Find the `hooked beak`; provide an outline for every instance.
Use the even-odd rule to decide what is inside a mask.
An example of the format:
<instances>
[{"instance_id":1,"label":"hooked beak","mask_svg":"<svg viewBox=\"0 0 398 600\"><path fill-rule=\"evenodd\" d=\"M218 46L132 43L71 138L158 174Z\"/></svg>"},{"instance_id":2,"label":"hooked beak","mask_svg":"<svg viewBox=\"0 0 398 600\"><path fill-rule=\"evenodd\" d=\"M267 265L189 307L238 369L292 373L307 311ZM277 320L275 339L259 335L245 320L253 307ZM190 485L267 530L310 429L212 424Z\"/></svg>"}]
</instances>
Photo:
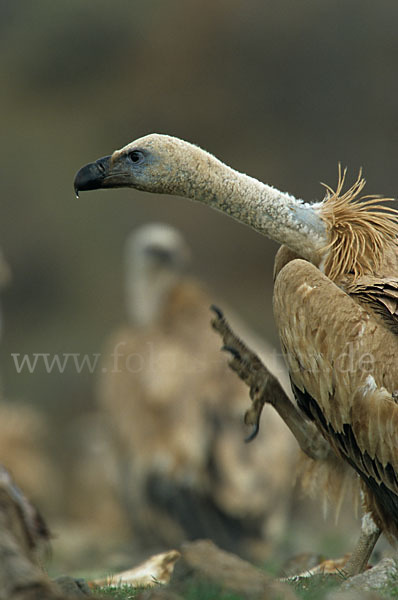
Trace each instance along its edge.
<instances>
[{"instance_id":1,"label":"hooked beak","mask_svg":"<svg viewBox=\"0 0 398 600\"><path fill-rule=\"evenodd\" d=\"M78 199L80 191L93 190L108 187L113 187L111 182L108 176L110 171L111 161L111 156L106 156L84 166L76 174L74 182L74 189Z\"/></svg>"}]
</instances>

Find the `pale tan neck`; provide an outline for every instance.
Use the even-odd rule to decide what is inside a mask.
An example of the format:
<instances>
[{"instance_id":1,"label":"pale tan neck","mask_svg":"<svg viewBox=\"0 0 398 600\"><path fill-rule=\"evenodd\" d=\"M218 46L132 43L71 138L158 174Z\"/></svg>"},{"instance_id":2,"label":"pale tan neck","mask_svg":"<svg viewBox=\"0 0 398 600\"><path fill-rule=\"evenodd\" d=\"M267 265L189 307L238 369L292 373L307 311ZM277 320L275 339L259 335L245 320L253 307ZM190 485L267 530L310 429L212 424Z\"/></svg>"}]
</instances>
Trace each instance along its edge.
<instances>
[{"instance_id":1,"label":"pale tan neck","mask_svg":"<svg viewBox=\"0 0 398 600\"><path fill-rule=\"evenodd\" d=\"M171 293L181 278L181 274L171 271L165 270L152 276L145 270L138 269L131 266L128 270L126 280L126 304L127 314L130 322L138 327L144 327L153 323L158 320Z\"/></svg>"},{"instance_id":2,"label":"pale tan neck","mask_svg":"<svg viewBox=\"0 0 398 600\"><path fill-rule=\"evenodd\" d=\"M318 212L319 204L313 205L308 204L244 174L234 170L203 150L195 147L193 162L190 156L189 165L181 163L181 186L175 193L206 204L232 217L281 244L285 244L303 257L315 263L319 263L320 257L327 242L327 235L325 225ZM192 163L196 168L192 170Z\"/></svg>"}]
</instances>

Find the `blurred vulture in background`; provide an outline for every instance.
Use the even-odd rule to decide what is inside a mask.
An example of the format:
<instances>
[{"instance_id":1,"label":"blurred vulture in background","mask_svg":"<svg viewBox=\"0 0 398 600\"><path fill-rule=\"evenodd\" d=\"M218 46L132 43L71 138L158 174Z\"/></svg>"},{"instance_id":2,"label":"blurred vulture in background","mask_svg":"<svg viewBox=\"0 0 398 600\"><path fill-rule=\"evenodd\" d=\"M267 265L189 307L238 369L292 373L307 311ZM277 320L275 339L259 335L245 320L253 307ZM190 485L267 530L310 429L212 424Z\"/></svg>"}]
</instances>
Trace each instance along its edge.
<instances>
[{"instance_id":1,"label":"blurred vulture in background","mask_svg":"<svg viewBox=\"0 0 398 600\"><path fill-rule=\"evenodd\" d=\"M253 557L260 547L263 554L282 535L288 518L297 453L297 446L285 425L271 407L267 407L262 429L256 443L244 444L243 415L249 404L247 388L230 374L225 356L220 351L219 339L211 329L209 307L213 300L204 287L186 274L191 252L178 230L163 224L151 224L134 231L126 245L126 289L128 324L115 333L108 342L99 383L99 405L105 417L118 467L117 488L131 525L134 540L143 547L169 547L188 539L208 537L223 547ZM288 386L286 375L275 351L262 341L252 339L252 343L271 366L271 370Z\"/></svg>"}]
</instances>

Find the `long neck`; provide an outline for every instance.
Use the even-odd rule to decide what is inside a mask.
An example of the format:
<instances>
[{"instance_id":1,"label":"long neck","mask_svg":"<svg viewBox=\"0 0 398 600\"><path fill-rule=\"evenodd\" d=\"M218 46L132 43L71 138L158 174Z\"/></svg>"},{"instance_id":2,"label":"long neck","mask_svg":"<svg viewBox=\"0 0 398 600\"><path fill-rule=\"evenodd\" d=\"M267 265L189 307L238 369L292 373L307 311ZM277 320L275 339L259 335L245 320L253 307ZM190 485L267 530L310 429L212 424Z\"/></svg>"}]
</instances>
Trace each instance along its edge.
<instances>
[{"instance_id":1,"label":"long neck","mask_svg":"<svg viewBox=\"0 0 398 600\"><path fill-rule=\"evenodd\" d=\"M195 157L196 171L184 179L187 183L179 193L206 204L232 217L281 244L285 244L300 255L314 263L319 263L323 251L327 243L327 234L325 225L318 213L319 204L310 205L242 173L237 172L206 152L200 150Z\"/></svg>"},{"instance_id":2,"label":"long neck","mask_svg":"<svg viewBox=\"0 0 398 600\"><path fill-rule=\"evenodd\" d=\"M155 322L159 317L166 302L171 292L177 284L180 278L179 274L172 271L165 270L156 274L151 276L147 269L138 267L133 263L127 265L126 280L126 305L127 315L131 323L138 327L145 327Z\"/></svg>"}]
</instances>

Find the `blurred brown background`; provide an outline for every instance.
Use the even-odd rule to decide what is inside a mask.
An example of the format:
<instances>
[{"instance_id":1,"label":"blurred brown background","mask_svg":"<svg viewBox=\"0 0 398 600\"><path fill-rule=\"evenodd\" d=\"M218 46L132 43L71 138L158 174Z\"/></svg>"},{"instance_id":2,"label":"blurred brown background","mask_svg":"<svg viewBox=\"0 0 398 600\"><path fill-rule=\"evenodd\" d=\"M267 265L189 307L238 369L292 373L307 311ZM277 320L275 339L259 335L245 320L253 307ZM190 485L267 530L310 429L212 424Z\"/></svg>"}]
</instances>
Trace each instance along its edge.
<instances>
[{"instance_id":1,"label":"blurred brown background","mask_svg":"<svg viewBox=\"0 0 398 600\"><path fill-rule=\"evenodd\" d=\"M146 195L133 191L91 192L76 200L71 186L77 168L149 132L167 133L195 142L236 168L306 200L323 196L319 182L336 183L338 161L348 166L351 179L363 165L369 193L396 194L396 152L398 145L398 38L397 33L398 5L394 0L322 0L265 2L261 0L204 0L200 2L115 0L55 2L51 0L0 1L0 41L2 138L0 163L2 213L0 243L13 271L13 282L3 295L4 331L1 361L6 397L23 399L49 412L58 442L70 418L93 404L93 376L86 370L80 374L70 364L64 371L47 374L41 362L34 373L17 373L11 353L98 353L108 332L124 318L121 259L124 240L131 229L147 221L162 220L178 226L193 245L194 271L208 282L217 297L225 298L249 323L275 342L271 308L272 264L276 246L254 232L205 207L179 199Z\"/></svg>"}]
</instances>

